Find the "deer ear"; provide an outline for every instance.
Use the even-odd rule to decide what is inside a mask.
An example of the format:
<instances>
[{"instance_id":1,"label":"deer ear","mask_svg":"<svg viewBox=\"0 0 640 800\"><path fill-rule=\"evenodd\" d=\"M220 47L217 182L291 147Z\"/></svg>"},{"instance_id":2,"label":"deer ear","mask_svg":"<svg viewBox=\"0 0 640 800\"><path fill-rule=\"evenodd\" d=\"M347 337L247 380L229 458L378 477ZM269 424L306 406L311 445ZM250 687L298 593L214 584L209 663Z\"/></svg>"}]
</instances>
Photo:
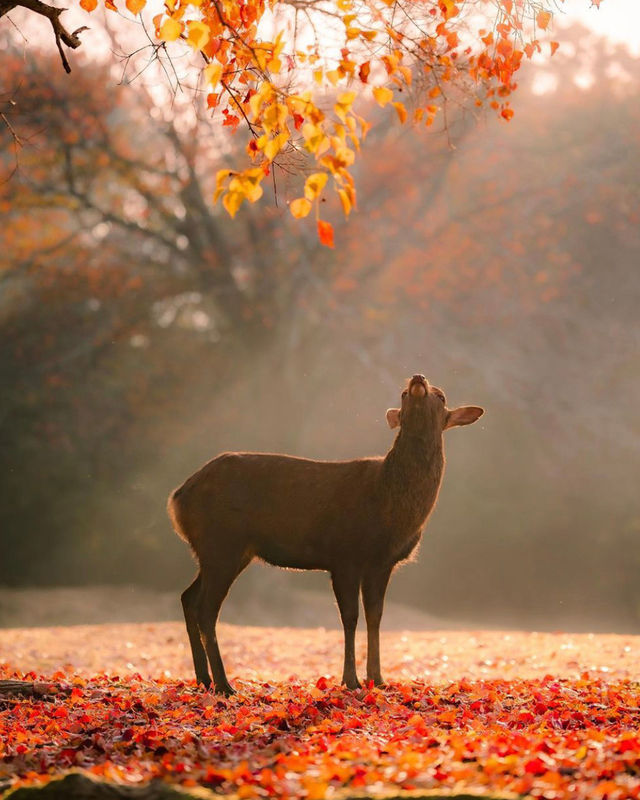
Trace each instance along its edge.
<instances>
[{"instance_id":1,"label":"deer ear","mask_svg":"<svg viewBox=\"0 0 640 800\"><path fill-rule=\"evenodd\" d=\"M396 408L389 408L386 413L386 419L388 424L391 429L393 429L400 426L400 418L401 410Z\"/></svg>"},{"instance_id":2,"label":"deer ear","mask_svg":"<svg viewBox=\"0 0 640 800\"><path fill-rule=\"evenodd\" d=\"M457 426L472 424L483 415L485 409L475 406L463 406L450 411L449 411L444 428L444 430Z\"/></svg>"}]
</instances>

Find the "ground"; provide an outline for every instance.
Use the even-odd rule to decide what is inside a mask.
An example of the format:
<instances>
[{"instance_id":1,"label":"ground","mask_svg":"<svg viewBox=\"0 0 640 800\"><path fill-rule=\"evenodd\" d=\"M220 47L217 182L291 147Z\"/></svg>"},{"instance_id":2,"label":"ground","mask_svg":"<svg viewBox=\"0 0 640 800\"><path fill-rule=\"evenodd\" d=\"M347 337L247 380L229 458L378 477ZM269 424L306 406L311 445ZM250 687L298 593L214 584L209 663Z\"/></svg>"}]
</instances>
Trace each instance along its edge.
<instances>
[{"instance_id":1,"label":"ground","mask_svg":"<svg viewBox=\"0 0 640 800\"><path fill-rule=\"evenodd\" d=\"M0 704L0 780L5 788L39 783L78 768L107 781L137 784L153 779L240 797L328 798L345 790L358 794L418 790L507 792L556 800L567 797L620 799L640 796L640 636L484 631L389 632L382 636L383 669L389 685L351 692L338 685L342 644L339 630L254 628L220 625L220 643L237 695L227 701L195 688L183 625L172 622L0 630L0 678L36 678L56 684L50 695L4 699ZM362 676L364 640L359 639L359 671Z\"/></svg>"}]
</instances>

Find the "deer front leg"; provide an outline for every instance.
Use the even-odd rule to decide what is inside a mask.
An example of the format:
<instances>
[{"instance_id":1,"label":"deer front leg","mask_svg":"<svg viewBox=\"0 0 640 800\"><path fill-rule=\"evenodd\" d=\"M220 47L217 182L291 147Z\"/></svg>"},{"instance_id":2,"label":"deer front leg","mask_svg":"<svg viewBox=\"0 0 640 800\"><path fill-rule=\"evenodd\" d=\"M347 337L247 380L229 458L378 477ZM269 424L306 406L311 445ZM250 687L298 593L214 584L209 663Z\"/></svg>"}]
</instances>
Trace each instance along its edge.
<instances>
[{"instance_id":1,"label":"deer front leg","mask_svg":"<svg viewBox=\"0 0 640 800\"><path fill-rule=\"evenodd\" d=\"M364 576L362 586L363 601L367 626L367 681L373 681L376 686L384 684L381 674L379 637L380 623L383 611L385 595L391 573L393 567L377 567L368 569Z\"/></svg>"},{"instance_id":2,"label":"deer front leg","mask_svg":"<svg viewBox=\"0 0 640 800\"><path fill-rule=\"evenodd\" d=\"M344 663L342 681L349 689L355 689L360 687L356 672L355 651L355 633L357 625L360 583L359 575L352 571L332 572L332 584L339 609L344 631Z\"/></svg>"}]
</instances>

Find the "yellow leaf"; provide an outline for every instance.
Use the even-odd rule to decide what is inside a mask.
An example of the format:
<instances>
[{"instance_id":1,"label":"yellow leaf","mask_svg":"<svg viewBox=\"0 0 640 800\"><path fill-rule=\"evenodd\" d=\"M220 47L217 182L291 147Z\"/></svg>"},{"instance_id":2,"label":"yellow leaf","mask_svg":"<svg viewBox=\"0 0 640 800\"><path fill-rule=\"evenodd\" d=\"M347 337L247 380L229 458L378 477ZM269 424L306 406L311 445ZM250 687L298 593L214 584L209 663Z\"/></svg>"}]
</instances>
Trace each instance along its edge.
<instances>
[{"instance_id":1,"label":"yellow leaf","mask_svg":"<svg viewBox=\"0 0 640 800\"><path fill-rule=\"evenodd\" d=\"M323 71L322 69L318 69L313 71L313 77L315 82L319 85L322 83L323 77Z\"/></svg>"},{"instance_id":2,"label":"yellow leaf","mask_svg":"<svg viewBox=\"0 0 640 800\"><path fill-rule=\"evenodd\" d=\"M263 189L260 183L252 186L250 185L246 188L245 195L249 202L254 203L262 197L263 193Z\"/></svg>"},{"instance_id":3,"label":"yellow leaf","mask_svg":"<svg viewBox=\"0 0 640 800\"><path fill-rule=\"evenodd\" d=\"M223 204L229 215L233 218L236 214L245 198L245 195L239 192L229 192L223 196Z\"/></svg>"},{"instance_id":4,"label":"yellow leaf","mask_svg":"<svg viewBox=\"0 0 640 800\"><path fill-rule=\"evenodd\" d=\"M393 96L393 92L389 89L385 87L375 87L372 91L374 97L377 103L382 107L392 100Z\"/></svg>"},{"instance_id":5,"label":"yellow leaf","mask_svg":"<svg viewBox=\"0 0 640 800\"><path fill-rule=\"evenodd\" d=\"M306 199L311 201L317 198L327 183L328 175L323 172L318 173L314 173L309 176L305 182L304 193Z\"/></svg>"},{"instance_id":6,"label":"yellow leaf","mask_svg":"<svg viewBox=\"0 0 640 800\"><path fill-rule=\"evenodd\" d=\"M312 203L306 198L297 198L290 203L289 208L292 215L297 219L305 217L308 215L312 207Z\"/></svg>"},{"instance_id":7,"label":"yellow leaf","mask_svg":"<svg viewBox=\"0 0 640 800\"><path fill-rule=\"evenodd\" d=\"M279 103L271 103L263 112L261 121L263 127L268 133L272 133L280 131L286 126L286 122L289 112L286 105Z\"/></svg>"},{"instance_id":8,"label":"yellow leaf","mask_svg":"<svg viewBox=\"0 0 640 800\"><path fill-rule=\"evenodd\" d=\"M214 196L214 202L216 202L224 190L224 185L227 180L235 174L228 169L220 169L216 174L216 190Z\"/></svg>"},{"instance_id":9,"label":"yellow leaf","mask_svg":"<svg viewBox=\"0 0 640 800\"><path fill-rule=\"evenodd\" d=\"M146 4L146 0L126 0L126 6L129 11L134 15L138 14L142 11Z\"/></svg>"},{"instance_id":10,"label":"yellow leaf","mask_svg":"<svg viewBox=\"0 0 640 800\"><path fill-rule=\"evenodd\" d=\"M356 92L352 91L347 91L340 94L337 99L337 103L348 109L350 108L356 98Z\"/></svg>"},{"instance_id":11,"label":"yellow leaf","mask_svg":"<svg viewBox=\"0 0 640 800\"><path fill-rule=\"evenodd\" d=\"M352 208L352 204L350 199L347 193L344 189L339 189L338 192L345 216L349 216Z\"/></svg>"},{"instance_id":12,"label":"yellow leaf","mask_svg":"<svg viewBox=\"0 0 640 800\"><path fill-rule=\"evenodd\" d=\"M187 42L196 50L202 50L208 42L210 38L210 30L208 25L202 22L195 20L189 20L187 24L188 28Z\"/></svg>"},{"instance_id":13,"label":"yellow leaf","mask_svg":"<svg viewBox=\"0 0 640 800\"><path fill-rule=\"evenodd\" d=\"M334 110L339 119L346 123L346 115L351 109L351 107L356 97L356 93L352 91L342 93L338 96L336 104L334 106Z\"/></svg>"},{"instance_id":14,"label":"yellow leaf","mask_svg":"<svg viewBox=\"0 0 640 800\"><path fill-rule=\"evenodd\" d=\"M263 151L268 160L271 161L275 158L285 145L289 138L288 133L281 133L268 141L265 145Z\"/></svg>"},{"instance_id":15,"label":"yellow leaf","mask_svg":"<svg viewBox=\"0 0 640 800\"><path fill-rule=\"evenodd\" d=\"M169 16L164 22L160 28L159 33L159 37L161 40L169 42L174 41L181 35L184 26Z\"/></svg>"},{"instance_id":16,"label":"yellow leaf","mask_svg":"<svg viewBox=\"0 0 640 800\"><path fill-rule=\"evenodd\" d=\"M407 118L407 112L405 106L400 102L394 102L393 105L398 115L401 124L404 124Z\"/></svg>"},{"instance_id":17,"label":"yellow leaf","mask_svg":"<svg viewBox=\"0 0 640 800\"><path fill-rule=\"evenodd\" d=\"M328 138L320 126L309 123L304 123L302 127L302 134L305 140L305 147L308 151L319 155L327 149L329 145Z\"/></svg>"},{"instance_id":18,"label":"yellow leaf","mask_svg":"<svg viewBox=\"0 0 640 800\"><path fill-rule=\"evenodd\" d=\"M326 72L326 76L329 81L335 86L338 82L342 76L338 70L331 70Z\"/></svg>"},{"instance_id":19,"label":"yellow leaf","mask_svg":"<svg viewBox=\"0 0 640 800\"><path fill-rule=\"evenodd\" d=\"M211 62L204 69L204 75L207 82L215 89L221 79L223 71L223 66L218 62Z\"/></svg>"}]
</instances>

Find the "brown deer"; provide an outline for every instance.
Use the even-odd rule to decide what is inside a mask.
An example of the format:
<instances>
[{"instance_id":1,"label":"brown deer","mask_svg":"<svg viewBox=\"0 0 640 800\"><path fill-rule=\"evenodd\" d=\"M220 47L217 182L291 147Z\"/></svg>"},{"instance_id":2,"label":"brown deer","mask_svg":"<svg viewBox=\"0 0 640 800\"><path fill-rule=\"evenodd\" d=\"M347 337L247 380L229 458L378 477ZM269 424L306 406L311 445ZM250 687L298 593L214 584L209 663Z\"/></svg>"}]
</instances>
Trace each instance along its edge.
<instances>
[{"instance_id":1,"label":"brown deer","mask_svg":"<svg viewBox=\"0 0 640 800\"><path fill-rule=\"evenodd\" d=\"M407 559L418 544L425 523L435 503L443 475L444 461L442 434L447 428L474 423L483 413L482 407L468 406L448 410L442 390L430 385L423 375L413 375L402 394L401 409L389 409L385 415L390 428L400 429L387 456L332 462L261 453L223 453L202 467L169 497L168 510L176 532L189 543L200 566L198 575L181 597L197 681L209 688L208 659L217 693L234 693L227 679L216 636L216 625L221 605L233 582L254 558L285 568L329 571L344 630L344 665L342 681L350 690L359 687L355 659L355 635L361 590L368 632L367 680L381 685L379 630L385 594L393 566Z\"/></svg>"}]
</instances>

